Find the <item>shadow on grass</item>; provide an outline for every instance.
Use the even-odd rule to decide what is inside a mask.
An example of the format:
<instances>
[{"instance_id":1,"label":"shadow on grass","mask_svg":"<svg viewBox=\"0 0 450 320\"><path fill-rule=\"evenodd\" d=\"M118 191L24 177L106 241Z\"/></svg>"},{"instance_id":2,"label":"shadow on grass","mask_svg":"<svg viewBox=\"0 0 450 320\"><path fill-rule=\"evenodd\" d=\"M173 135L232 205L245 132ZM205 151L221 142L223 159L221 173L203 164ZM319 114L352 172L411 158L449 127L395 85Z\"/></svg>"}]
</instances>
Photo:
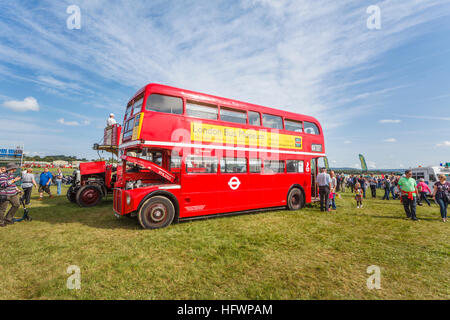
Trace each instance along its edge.
<instances>
[{"instance_id":1,"label":"shadow on grass","mask_svg":"<svg viewBox=\"0 0 450 320\"><path fill-rule=\"evenodd\" d=\"M103 200L99 205L91 208L81 208L76 204L69 202L65 197L61 196L53 199L44 198L43 202L38 202L36 197L32 199L31 205L27 206L30 215L34 220L30 223L37 222L44 222L52 224L67 224L71 223L82 224L92 228L105 229L142 229L136 219L124 217L118 218L114 215L112 199ZM16 218L23 216L23 210L21 207L16 214Z\"/></svg>"}]
</instances>

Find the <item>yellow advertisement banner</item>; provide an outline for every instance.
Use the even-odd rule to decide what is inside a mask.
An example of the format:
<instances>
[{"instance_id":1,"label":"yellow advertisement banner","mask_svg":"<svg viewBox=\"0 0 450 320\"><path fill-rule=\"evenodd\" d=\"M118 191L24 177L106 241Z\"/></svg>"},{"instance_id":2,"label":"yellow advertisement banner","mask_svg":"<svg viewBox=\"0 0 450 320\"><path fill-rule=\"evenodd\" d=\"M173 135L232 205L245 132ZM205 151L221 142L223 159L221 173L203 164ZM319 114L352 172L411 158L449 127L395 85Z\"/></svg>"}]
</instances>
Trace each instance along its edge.
<instances>
[{"instance_id":1,"label":"yellow advertisement banner","mask_svg":"<svg viewBox=\"0 0 450 320\"><path fill-rule=\"evenodd\" d=\"M191 122L191 141L196 142L208 142L222 144L239 145L251 147L281 148L288 149L302 150L303 145L302 137L298 136L269 132L265 130L243 129L195 122Z\"/></svg>"}]
</instances>

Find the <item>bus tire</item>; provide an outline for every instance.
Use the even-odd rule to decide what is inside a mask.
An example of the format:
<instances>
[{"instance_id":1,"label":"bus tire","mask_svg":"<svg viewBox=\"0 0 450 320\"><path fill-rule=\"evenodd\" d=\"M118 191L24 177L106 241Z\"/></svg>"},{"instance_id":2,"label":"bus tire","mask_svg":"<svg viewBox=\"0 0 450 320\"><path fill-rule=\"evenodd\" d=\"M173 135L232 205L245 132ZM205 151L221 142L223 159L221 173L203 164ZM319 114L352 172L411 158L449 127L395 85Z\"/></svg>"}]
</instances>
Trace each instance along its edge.
<instances>
[{"instance_id":1,"label":"bus tire","mask_svg":"<svg viewBox=\"0 0 450 320\"><path fill-rule=\"evenodd\" d=\"M170 225L174 219L175 215L175 208L172 202L167 198L163 196L154 196L145 201L141 207L138 213L138 218L139 222L144 229L157 229L166 227Z\"/></svg>"},{"instance_id":2,"label":"bus tire","mask_svg":"<svg viewBox=\"0 0 450 320\"><path fill-rule=\"evenodd\" d=\"M82 187L77 191L76 196L76 200L77 204L81 207L93 207L99 204L102 199L103 195L102 191L101 190L98 186L94 185L87 185Z\"/></svg>"},{"instance_id":3,"label":"bus tire","mask_svg":"<svg viewBox=\"0 0 450 320\"><path fill-rule=\"evenodd\" d=\"M299 210L302 208L304 200L303 193L299 188L294 188L289 191L287 199L287 208L290 210Z\"/></svg>"}]
</instances>

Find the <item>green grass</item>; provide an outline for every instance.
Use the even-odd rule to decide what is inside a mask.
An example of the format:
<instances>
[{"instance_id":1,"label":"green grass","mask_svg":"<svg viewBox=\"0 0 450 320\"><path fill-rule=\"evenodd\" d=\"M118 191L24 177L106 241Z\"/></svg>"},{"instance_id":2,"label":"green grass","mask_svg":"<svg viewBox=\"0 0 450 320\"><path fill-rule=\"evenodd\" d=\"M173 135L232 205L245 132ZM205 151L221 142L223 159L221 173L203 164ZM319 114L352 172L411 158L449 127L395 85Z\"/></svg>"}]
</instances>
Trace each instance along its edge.
<instances>
[{"instance_id":1,"label":"green grass","mask_svg":"<svg viewBox=\"0 0 450 320\"><path fill-rule=\"evenodd\" d=\"M69 203L64 196L37 202L35 193L30 209L34 222L23 222L0 229L0 272L2 279L0 286L0 299L450 299L449 273L450 261L449 231L450 223L441 223L437 206L418 208L419 222L406 221L399 201L365 200L364 209L356 209L352 194L346 194L338 202L338 212L322 213L317 207L307 208L297 212L281 211L213 219L177 224L161 230L142 230L136 221L125 218L117 219L112 212L110 199L97 208L83 209ZM366 268L371 265L381 266L381 290L369 290L366 285ZM78 265L81 269L81 290L67 290L66 285L67 275L66 270L69 265Z\"/></svg>"}]
</instances>

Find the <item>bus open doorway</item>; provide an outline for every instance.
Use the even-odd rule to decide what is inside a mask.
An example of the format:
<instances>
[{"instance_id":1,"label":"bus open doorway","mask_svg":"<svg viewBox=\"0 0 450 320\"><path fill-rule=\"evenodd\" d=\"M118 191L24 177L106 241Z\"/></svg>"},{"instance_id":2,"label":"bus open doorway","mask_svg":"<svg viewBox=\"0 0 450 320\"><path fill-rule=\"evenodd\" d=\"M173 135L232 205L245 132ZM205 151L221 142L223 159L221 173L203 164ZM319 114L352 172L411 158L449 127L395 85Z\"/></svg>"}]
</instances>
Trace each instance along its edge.
<instances>
[{"instance_id":1,"label":"bus open doorway","mask_svg":"<svg viewBox=\"0 0 450 320\"><path fill-rule=\"evenodd\" d=\"M321 167L325 167L325 164L322 156L317 158L313 158L312 157L310 166L311 166L311 203L320 202L319 190L318 186L316 182L317 180L317 176ZM322 159L322 161L319 160Z\"/></svg>"}]
</instances>

